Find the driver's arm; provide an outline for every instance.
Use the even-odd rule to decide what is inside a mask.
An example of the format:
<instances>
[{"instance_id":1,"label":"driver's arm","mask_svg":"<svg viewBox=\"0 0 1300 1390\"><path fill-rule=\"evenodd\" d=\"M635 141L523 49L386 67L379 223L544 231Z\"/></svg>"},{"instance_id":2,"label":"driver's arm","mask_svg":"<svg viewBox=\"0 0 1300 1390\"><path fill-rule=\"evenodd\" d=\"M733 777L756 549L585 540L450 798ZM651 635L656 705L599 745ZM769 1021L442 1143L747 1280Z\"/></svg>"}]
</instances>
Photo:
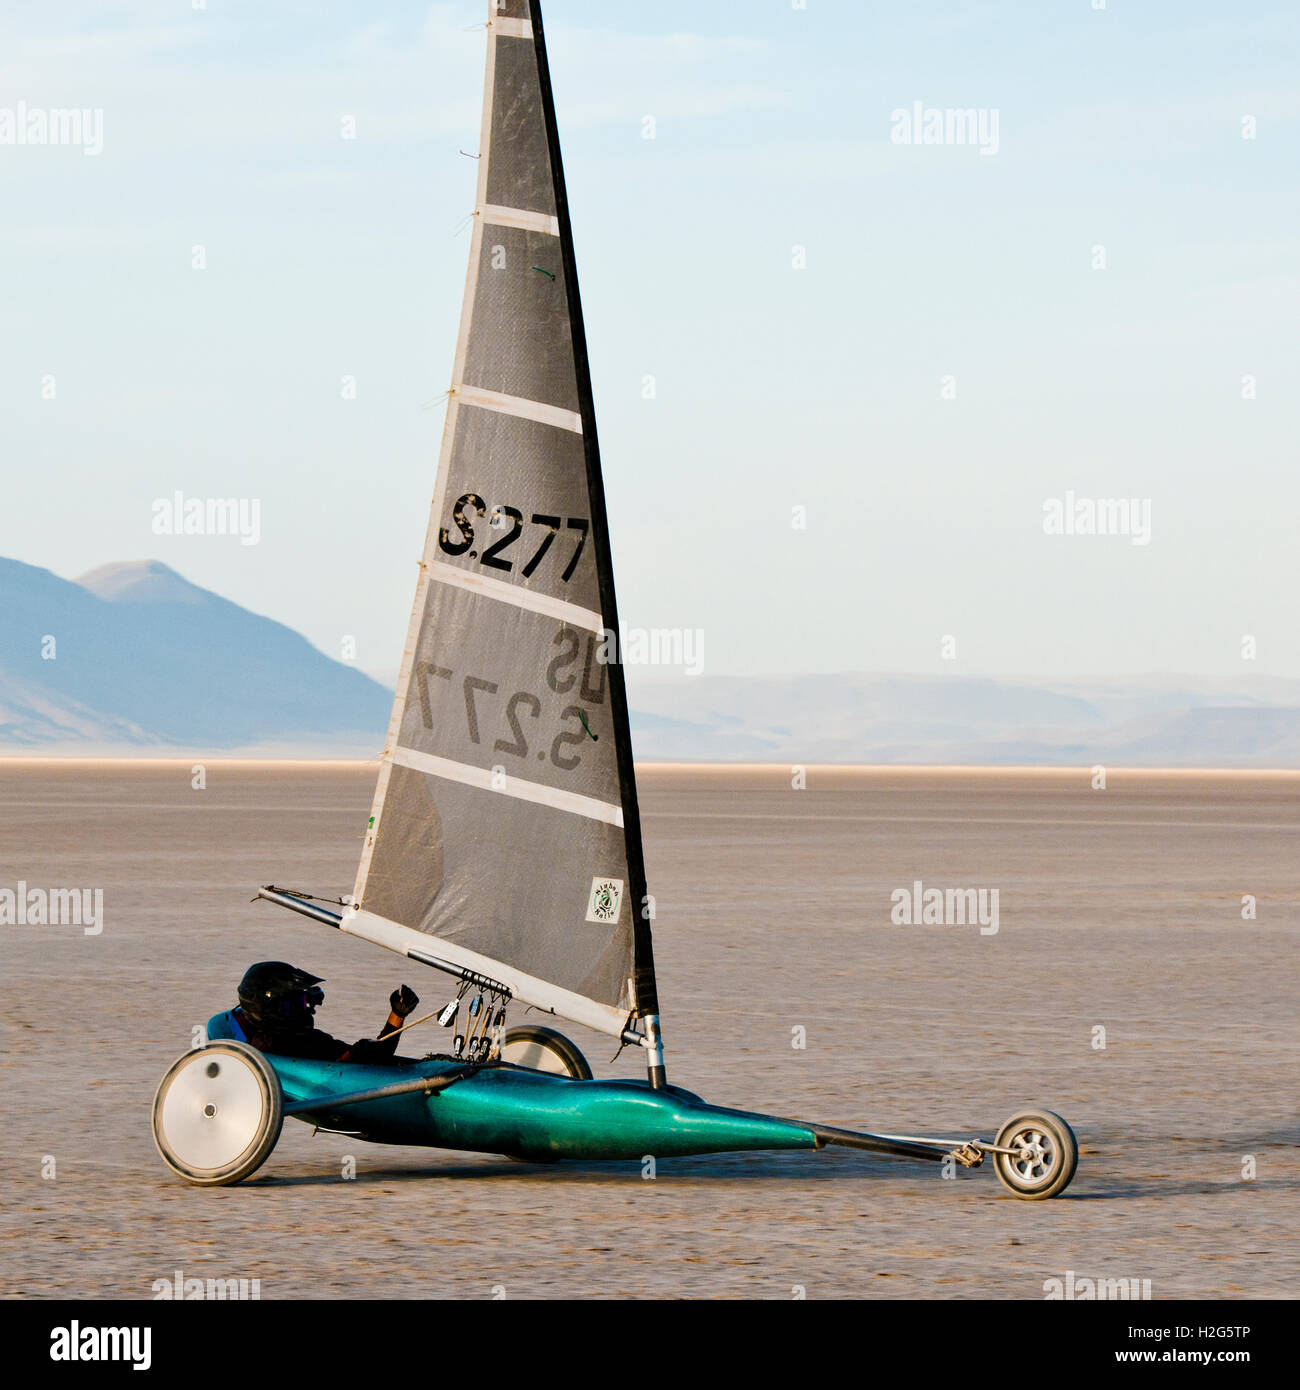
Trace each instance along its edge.
<instances>
[{"instance_id":1,"label":"driver's arm","mask_svg":"<svg viewBox=\"0 0 1300 1390\"><path fill-rule=\"evenodd\" d=\"M362 1040L353 1045L345 1059L375 1063L390 1060L395 1054L398 1037L396 1030L401 1028L403 1022L418 1006L420 997L404 983L390 995L390 1011L379 1038Z\"/></svg>"}]
</instances>

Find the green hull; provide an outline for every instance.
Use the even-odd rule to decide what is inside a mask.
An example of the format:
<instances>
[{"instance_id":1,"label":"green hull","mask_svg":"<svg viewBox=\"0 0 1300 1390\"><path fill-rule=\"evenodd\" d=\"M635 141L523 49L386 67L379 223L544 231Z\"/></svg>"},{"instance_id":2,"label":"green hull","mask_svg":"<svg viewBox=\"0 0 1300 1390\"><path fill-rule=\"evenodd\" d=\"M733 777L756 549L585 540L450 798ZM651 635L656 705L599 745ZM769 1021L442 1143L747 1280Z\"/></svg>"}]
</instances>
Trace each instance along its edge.
<instances>
[{"instance_id":1,"label":"green hull","mask_svg":"<svg viewBox=\"0 0 1300 1390\"><path fill-rule=\"evenodd\" d=\"M432 1060L384 1067L333 1063L271 1056L288 1104L322 1098L322 1108L295 1112L295 1117L326 1128L355 1133L370 1141L496 1153L536 1161L689 1156L729 1151L817 1148L812 1128L780 1119L713 1106L676 1087L657 1092L635 1081L580 1080L509 1065L485 1068L434 1094L411 1092L330 1109L327 1098L458 1070L458 1063Z\"/></svg>"}]
</instances>

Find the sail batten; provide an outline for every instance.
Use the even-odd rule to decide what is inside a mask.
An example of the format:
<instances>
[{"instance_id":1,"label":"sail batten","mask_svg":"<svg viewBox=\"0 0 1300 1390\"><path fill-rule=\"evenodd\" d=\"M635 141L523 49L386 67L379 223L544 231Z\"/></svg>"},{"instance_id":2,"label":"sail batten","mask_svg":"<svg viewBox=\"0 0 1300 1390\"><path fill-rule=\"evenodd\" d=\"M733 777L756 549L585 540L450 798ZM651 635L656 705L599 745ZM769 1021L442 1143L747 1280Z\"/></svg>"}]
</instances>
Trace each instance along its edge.
<instances>
[{"instance_id":1,"label":"sail batten","mask_svg":"<svg viewBox=\"0 0 1300 1390\"><path fill-rule=\"evenodd\" d=\"M429 566L429 578L433 581L468 589L519 607L548 614L574 626L600 633L604 631L602 615L597 612L534 592L519 589L474 575L435 562Z\"/></svg>"},{"instance_id":2,"label":"sail batten","mask_svg":"<svg viewBox=\"0 0 1300 1390\"><path fill-rule=\"evenodd\" d=\"M503 982L529 1002L621 1037L632 1015L657 1013L641 842L622 667L618 663L616 606L589 370L541 19L534 0L492 0L477 197L468 276L429 527L390 728L355 891L343 926L418 958L420 940Z\"/></svg>"},{"instance_id":3,"label":"sail batten","mask_svg":"<svg viewBox=\"0 0 1300 1390\"><path fill-rule=\"evenodd\" d=\"M480 211L484 224L509 227L540 232L557 237L561 234L558 221L553 215L491 205L487 205Z\"/></svg>"},{"instance_id":4,"label":"sail batten","mask_svg":"<svg viewBox=\"0 0 1300 1390\"><path fill-rule=\"evenodd\" d=\"M517 777L506 778L471 764L456 762L398 746L389 756L393 763L466 785L531 802L621 827L625 824L621 805L605 802Z\"/></svg>"},{"instance_id":5,"label":"sail batten","mask_svg":"<svg viewBox=\"0 0 1300 1390\"><path fill-rule=\"evenodd\" d=\"M491 20L491 28L503 36L533 39L534 35L530 21L526 19L502 17Z\"/></svg>"},{"instance_id":6,"label":"sail batten","mask_svg":"<svg viewBox=\"0 0 1300 1390\"><path fill-rule=\"evenodd\" d=\"M451 393L460 403L550 425L582 434L582 421L580 413L540 401L472 385L463 382L451 388Z\"/></svg>"}]
</instances>

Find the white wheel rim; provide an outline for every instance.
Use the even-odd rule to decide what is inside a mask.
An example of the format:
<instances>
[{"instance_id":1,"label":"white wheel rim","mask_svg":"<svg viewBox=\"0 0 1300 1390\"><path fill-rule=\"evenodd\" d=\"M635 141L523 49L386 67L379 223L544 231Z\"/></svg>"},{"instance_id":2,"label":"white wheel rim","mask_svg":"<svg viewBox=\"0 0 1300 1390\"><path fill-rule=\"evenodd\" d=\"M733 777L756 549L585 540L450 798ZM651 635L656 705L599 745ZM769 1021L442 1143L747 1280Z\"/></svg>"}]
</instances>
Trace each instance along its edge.
<instances>
[{"instance_id":1,"label":"white wheel rim","mask_svg":"<svg viewBox=\"0 0 1300 1390\"><path fill-rule=\"evenodd\" d=\"M1030 1125L1017 1130L1007 1142L1006 1147L1018 1149L1016 1155L1002 1155L1006 1169L1016 1185L1026 1188L1039 1187L1048 1182L1054 1175L1058 1161L1059 1151L1054 1137L1042 1127Z\"/></svg>"},{"instance_id":2,"label":"white wheel rim","mask_svg":"<svg viewBox=\"0 0 1300 1390\"><path fill-rule=\"evenodd\" d=\"M570 1072L563 1058L555 1051L544 1043L534 1040L510 1042L502 1049L502 1060L513 1064L552 1073L568 1076Z\"/></svg>"},{"instance_id":3,"label":"white wheel rim","mask_svg":"<svg viewBox=\"0 0 1300 1390\"><path fill-rule=\"evenodd\" d=\"M264 1080L247 1060L232 1053L201 1053L174 1074L162 1104L159 1118L161 1134L169 1150L180 1163L197 1171L215 1171L234 1163L255 1141L264 1121L267 1105Z\"/></svg>"}]
</instances>

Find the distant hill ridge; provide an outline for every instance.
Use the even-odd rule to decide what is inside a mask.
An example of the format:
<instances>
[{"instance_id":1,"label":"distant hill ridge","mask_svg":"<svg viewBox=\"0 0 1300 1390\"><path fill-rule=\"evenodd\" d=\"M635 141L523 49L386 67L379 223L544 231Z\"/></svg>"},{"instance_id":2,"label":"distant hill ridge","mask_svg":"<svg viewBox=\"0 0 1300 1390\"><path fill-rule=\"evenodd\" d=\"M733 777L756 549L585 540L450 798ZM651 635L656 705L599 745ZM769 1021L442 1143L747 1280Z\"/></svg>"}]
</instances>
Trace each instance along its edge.
<instances>
[{"instance_id":1,"label":"distant hill ridge","mask_svg":"<svg viewBox=\"0 0 1300 1390\"><path fill-rule=\"evenodd\" d=\"M213 602L224 603L216 595L195 585L161 562L152 560L110 563L90 571L72 582L107 601L134 603L145 602L178 603L200 607Z\"/></svg>"},{"instance_id":2,"label":"distant hill ridge","mask_svg":"<svg viewBox=\"0 0 1300 1390\"><path fill-rule=\"evenodd\" d=\"M192 583L154 559L108 564L72 581L15 560L0 559L0 752L164 753L169 749L369 757L382 747L393 694L372 678L321 653L299 634ZM643 667L629 667L634 752L640 760L996 764L1111 764L1117 766L1300 767L1300 681L1251 676L1229 679L1171 676L1063 680L844 673L811 676L691 677L655 681ZM43 656L47 636L54 639L53 660Z\"/></svg>"},{"instance_id":3,"label":"distant hill ridge","mask_svg":"<svg viewBox=\"0 0 1300 1390\"><path fill-rule=\"evenodd\" d=\"M1172 675L1085 679L900 676L841 673L815 676L702 677L640 683L630 674L635 750L641 760L684 760L1029 765L1110 763L1117 766L1300 767L1300 681L1269 677L1209 678Z\"/></svg>"},{"instance_id":4,"label":"distant hill ridge","mask_svg":"<svg viewBox=\"0 0 1300 1390\"><path fill-rule=\"evenodd\" d=\"M37 751L67 744L142 750L162 746L229 749L267 745L313 747L346 743L375 752L382 745L392 694L363 673L327 657L291 629L196 586L164 564L152 560L109 564L72 581L15 560L0 559L0 743L9 751Z\"/></svg>"}]
</instances>

